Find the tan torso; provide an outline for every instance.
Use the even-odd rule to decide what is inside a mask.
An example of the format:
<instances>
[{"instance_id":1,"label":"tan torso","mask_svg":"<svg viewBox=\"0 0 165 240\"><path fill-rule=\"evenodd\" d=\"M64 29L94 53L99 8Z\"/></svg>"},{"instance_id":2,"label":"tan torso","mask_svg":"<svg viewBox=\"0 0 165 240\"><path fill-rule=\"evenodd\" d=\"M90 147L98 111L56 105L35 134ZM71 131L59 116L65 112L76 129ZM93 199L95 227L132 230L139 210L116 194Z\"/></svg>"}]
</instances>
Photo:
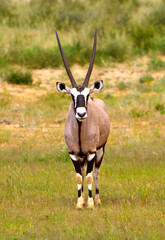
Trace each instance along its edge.
<instances>
[{"instance_id":1,"label":"tan torso","mask_svg":"<svg viewBox=\"0 0 165 240\"><path fill-rule=\"evenodd\" d=\"M82 122L78 123L77 119L75 118L75 114L73 104L72 102L70 106L68 115L65 126L65 140L68 147L68 152L76 154L74 155L79 155L80 151L84 154L89 154L87 153L95 152L97 148L101 146L106 143L109 134L110 126L109 118L106 109L104 102L98 99L92 99L94 100L89 99L87 112L88 116L87 119Z\"/></svg>"}]
</instances>

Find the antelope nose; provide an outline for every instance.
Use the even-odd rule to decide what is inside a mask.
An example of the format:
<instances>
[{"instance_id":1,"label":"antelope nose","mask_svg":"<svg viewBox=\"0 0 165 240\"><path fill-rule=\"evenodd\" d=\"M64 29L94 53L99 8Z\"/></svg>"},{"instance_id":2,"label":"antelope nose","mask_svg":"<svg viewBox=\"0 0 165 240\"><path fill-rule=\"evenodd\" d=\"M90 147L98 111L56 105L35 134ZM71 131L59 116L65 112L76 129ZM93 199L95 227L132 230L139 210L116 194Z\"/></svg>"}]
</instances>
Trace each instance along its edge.
<instances>
[{"instance_id":1,"label":"antelope nose","mask_svg":"<svg viewBox=\"0 0 165 240\"><path fill-rule=\"evenodd\" d=\"M78 113L78 116L82 118L85 116L86 112L82 112L84 113Z\"/></svg>"}]
</instances>

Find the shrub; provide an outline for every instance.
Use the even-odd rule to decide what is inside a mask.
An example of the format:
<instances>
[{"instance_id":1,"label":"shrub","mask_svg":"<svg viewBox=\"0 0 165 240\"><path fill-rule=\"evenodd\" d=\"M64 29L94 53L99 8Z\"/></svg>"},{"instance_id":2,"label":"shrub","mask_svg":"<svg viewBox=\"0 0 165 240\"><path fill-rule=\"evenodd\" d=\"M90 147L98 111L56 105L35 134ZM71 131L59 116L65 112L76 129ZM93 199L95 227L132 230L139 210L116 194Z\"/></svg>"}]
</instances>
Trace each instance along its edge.
<instances>
[{"instance_id":1,"label":"shrub","mask_svg":"<svg viewBox=\"0 0 165 240\"><path fill-rule=\"evenodd\" d=\"M121 90L125 90L127 88L126 84L122 81L118 83L117 87Z\"/></svg>"},{"instance_id":2,"label":"shrub","mask_svg":"<svg viewBox=\"0 0 165 240\"><path fill-rule=\"evenodd\" d=\"M155 30L153 26L151 25L145 24L147 25L140 25L134 26L132 27L130 32L130 36L136 48L140 50L147 51L151 48L153 47L154 43Z\"/></svg>"},{"instance_id":3,"label":"shrub","mask_svg":"<svg viewBox=\"0 0 165 240\"><path fill-rule=\"evenodd\" d=\"M14 70L10 70L6 75L6 77L5 78L8 83L15 84L20 84L31 85L33 81L32 79L32 75L31 72L27 71L23 71L19 70L15 71Z\"/></svg>"},{"instance_id":4,"label":"shrub","mask_svg":"<svg viewBox=\"0 0 165 240\"><path fill-rule=\"evenodd\" d=\"M131 43L130 43L125 35L118 35L114 36L110 36L110 37L109 41L107 38L107 43L105 43L105 47L104 48L100 50L100 55L105 59L110 58L115 61L121 62L127 59L131 54ZM99 55L97 51L97 56Z\"/></svg>"},{"instance_id":5,"label":"shrub","mask_svg":"<svg viewBox=\"0 0 165 240\"><path fill-rule=\"evenodd\" d=\"M165 54L165 37L159 37L155 44L155 48L162 54Z\"/></svg>"},{"instance_id":6,"label":"shrub","mask_svg":"<svg viewBox=\"0 0 165 240\"><path fill-rule=\"evenodd\" d=\"M164 104L159 103L155 105L155 108L158 112L159 110L161 114L165 114L165 108Z\"/></svg>"},{"instance_id":7,"label":"shrub","mask_svg":"<svg viewBox=\"0 0 165 240\"><path fill-rule=\"evenodd\" d=\"M157 26L157 27L162 25L163 27L165 24L165 3L163 0L160 4L156 4L158 5L154 8L153 8L151 12L150 11L149 19L148 19L150 24Z\"/></svg>"},{"instance_id":8,"label":"shrub","mask_svg":"<svg viewBox=\"0 0 165 240\"><path fill-rule=\"evenodd\" d=\"M140 78L139 77L139 82L142 83L150 83L154 80L152 76L148 75L144 76Z\"/></svg>"}]
</instances>

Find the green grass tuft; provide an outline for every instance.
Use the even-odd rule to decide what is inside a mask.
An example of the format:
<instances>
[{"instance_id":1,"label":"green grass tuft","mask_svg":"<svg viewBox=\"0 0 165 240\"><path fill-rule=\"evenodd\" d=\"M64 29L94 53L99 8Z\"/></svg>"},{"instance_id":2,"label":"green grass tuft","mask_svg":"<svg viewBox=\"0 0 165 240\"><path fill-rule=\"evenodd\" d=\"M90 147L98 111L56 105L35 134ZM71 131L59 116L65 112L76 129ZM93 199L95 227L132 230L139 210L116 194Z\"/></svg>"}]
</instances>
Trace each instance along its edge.
<instances>
[{"instance_id":1,"label":"green grass tuft","mask_svg":"<svg viewBox=\"0 0 165 240\"><path fill-rule=\"evenodd\" d=\"M165 114L165 105L160 103L157 103L155 106L155 108L158 112L159 110L161 114Z\"/></svg>"},{"instance_id":2,"label":"green grass tuft","mask_svg":"<svg viewBox=\"0 0 165 240\"><path fill-rule=\"evenodd\" d=\"M30 72L26 70L27 71L17 70L12 70L8 71L5 77L5 79L8 83L15 84L20 84L31 85L33 81L31 72Z\"/></svg>"},{"instance_id":3,"label":"green grass tuft","mask_svg":"<svg viewBox=\"0 0 165 240\"><path fill-rule=\"evenodd\" d=\"M142 117L149 114L147 113L149 112L142 111L144 110L139 110L135 108L133 109L129 112L129 115L134 118L138 118Z\"/></svg>"},{"instance_id":4,"label":"green grass tuft","mask_svg":"<svg viewBox=\"0 0 165 240\"><path fill-rule=\"evenodd\" d=\"M142 83L148 83L148 84L152 82L154 79L152 76L148 75L144 76L143 75L140 79L139 77L139 82Z\"/></svg>"},{"instance_id":5,"label":"green grass tuft","mask_svg":"<svg viewBox=\"0 0 165 240\"><path fill-rule=\"evenodd\" d=\"M0 144L1 144L5 143L9 141L11 137L11 131L9 130L2 130L0 127Z\"/></svg>"},{"instance_id":6,"label":"green grass tuft","mask_svg":"<svg viewBox=\"0 0 165 240\"><path fill-rule=\"evenodd\" d=\"M149 70L158 70L156 71L161 70L165 69L165 62L163 61L159 58L154 56L148 63L148 66Z\"/></svg>"},{"instance_id":7,"label":"green grass tuft","mask_svg":"<svg viewBox=\"0 0 165 240\"><path fill-rule=\"evenodd\" d=\"M127 87L127 85L122 81L118 83L117 86L120 90L125 90Z\"/></svg>"}]
</instances>

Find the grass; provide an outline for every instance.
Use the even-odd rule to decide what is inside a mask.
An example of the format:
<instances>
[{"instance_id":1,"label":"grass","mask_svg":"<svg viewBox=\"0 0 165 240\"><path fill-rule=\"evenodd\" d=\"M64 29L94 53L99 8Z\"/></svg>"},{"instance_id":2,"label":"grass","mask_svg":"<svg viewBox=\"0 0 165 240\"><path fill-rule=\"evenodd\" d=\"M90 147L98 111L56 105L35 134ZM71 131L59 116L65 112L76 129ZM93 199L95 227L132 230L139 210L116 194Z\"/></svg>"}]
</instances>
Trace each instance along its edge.
<instances>
[{"instance_id":1,"label":"grass","mask_svg":"<svg viewBox=\"0 0 165 240\"><path fill-rule=\"evenodd\" d=\"M5 143L9 141L11 137L11 131L9 130L4 130L0 129L0 144L1 144Z\"/></svg>"},{"instance_id":2,"label":"grass","mask_svg":"<svg viewBox=\"0 0 165 240\"><path fill-rule=\"evenodd\" d=\"M85 206L84 211L77 211L75 207L77 196L77 190L74 167L69 157L63 136L64 130L64 124L67 114L70 99L69 95L61 94L54 90L55 86L55 80L67 82L66 77L62 70L46 70L39 73L39 78L35 77L38 71L33 71L34 82L31 86L27 85L14 85L1 81L0 104L0 212L0 239L6 239L103 239L165 239L164 228L165 223L164 208L165 196L164 187L165 165L164 159L165 151L164 120L164 77L158 78L154 75L156 71L152 71L153 81L150 80L150 76L146 74L145 66L140 78L133 79L118 79L118 74L115 81L107 77L109 68L95 68L96 76L98 71L107 74L102 76L105 81L105 86L102 92L93 95L105 101L111 121L111 133L107 143L105 154L100 173L100 192L102 203L101 208L96 208L92 211L88 211ZM85 193L87 198L87 187L85 182ZM118 72L120 68L116 67L114 71ZM52 75L45 76L44 71L48 73ZM36 86L37 79L41 82ZM139 79L144 79L143 85ZM57 75L58 71L62 73Z\"/></svg>"},{"instance_id":3,"label":"grass","mask_svg":"<svg viewBox=\"0 0 165 240\"><path fill-rule=\"evenodd\" d=\"M107 149L100 177L100 187L103 204L101 208L90 212L86 210L79 212L74 209L76 198L76 193L75 174L71 163L64 160L62 151L58 154L52 151L52 147L48 147L52 154L52 159L44 147L42 151L43 157L39 151L32 161L29 156L34 155L35 148L34 144L30 152L27 148L32 139L20 146L27 158L20 158L20 148L16 147L11 150L15 157L15 161L8 161L9 153L5 151L0 152L3 162L1 166L1 193L1 238L4 239L63 239L121 239L125 238L152 239L163 239L164 233L163 229L164 221L163 212L164 192L163 188L164 164L164 147L159 148L156 143L143 144L135 142L118 147L107 147ZM137 151L140 147L141 152ZM150 150L152 146L152 153ZM68 183L67 179L70 179Z\"/></svg>"},{"instance_id":4,"label":"grass","mask_svg":"<svg viewBox=\"0 0 165 240\"><path fill-rule=\"evenodd\" d=\"M6 109L8 105L9 105L11 101L10 94L9 95L8 91L4 90L0 95L0 108L2 109Z\"/></svg>"},{"instance_id":5,"label":"grass","mask_svg":"<svg viewBox=\"0 0 165 240\"><path fill-rule=\"evenodd\" d=\"M163 0L159 0L155 5L155 0L141 1L131 1L127 0L123 1L118 0L114 2L109 6L109 2L105 0L100 3L97 1L74 1L70 0L62 1L46 1L41 0L25 1L6 1L0 0L0 36L1 40L0 47L0 68L15 64L32 68L59 67L62 63L61 58L55 37L55 30L58 31L66 56L70 65L77 63L83 66L90 61L94 32L96 27L98 30L98 40L97 53L95 61L98 65L111 62L120 62L129 60L140 54L147 54L151 52L163 54L165 50L164 39L165 38L164 31L164 4Z\"/></svg>"},{"instance_id":6,"label":"grass","mask_svg":"<svg viewBox=\"0 0 165 240\"><path fill-rule=\"evenodd\" d=\"M19 70L12 70L11 68L10 72L9 70L5 77L5 80L9 83L14 84L18 84L31 85L33 81L31 72L30 72L26 70L27 71L23 70L25 71Z\"/></svg>"},{"instance_id":7,"label":"grass","mask_svg":"<svg viewBox=\"0 0 165 240\"><path fill-rule=\"evenodd\" d=\"M160 59L156 57L154 57L149 61L148 66L149 70L160 70L165 68L165 62Z\"/></svg>"},{"instance_id":8,"label":"grass","mask_svg":"<svg viewBox=\"0 0 165 240\"><path fill-rule=\"evenodd\" d=\"M139 80L140 83L148 83L148 84L152 82L154 80L152 76L148 75L146 75L139 78Z\"/></svg>"},{"instance_id":9,"label":"grass","mask_svg":"<svg viewBox=\"0 0 165 240\"><path fill-rule=\"evenodd\" d=\"M0 0L0 145L0 240L17 239L25 240L38 239L117 239L145 239L161 240L165 238L165 218L164 214L165 194L164 184L165 168L164 158L165 154L164 115L165 90L164 61L161 55L165 53L165 43L164 1L160 0L136 1L108 1L74 1L70 0L60 1L44 0L22 1L6 1ZM106 104L111 123L111 133L107 143L105 155L100 173L100 191L102 202L102 207L89 211L85 208L81 212L76 210L77 190L74 167L70 160L64 140L64 126L70 101L70 97L55 90L55 81L69 82L63 68L56 70L50 69L63 65L57 44L54 31L57 30L67 59L71 67L76 63L83 65L90 63L94 32L97 26L98 32L98 42L95 62L99 67L95 66L91 81L103 79L105 84L102 92L93 95L103 100ZM11 80L18 83L26 81L31 85L15 85L3 80L8 69L14 69L11 73ZM147 64L141 59L131 63L131 59L144 54L151 56ZM74 65L73 74L81 82L85 68L80 68L80 74ZM30 75L26 76L24 69L33 73L33 83ZM85 183L85 192L87 197L87 187ZM31 70L45 68L47 70Z\"/></svg>"}]
</instances>

